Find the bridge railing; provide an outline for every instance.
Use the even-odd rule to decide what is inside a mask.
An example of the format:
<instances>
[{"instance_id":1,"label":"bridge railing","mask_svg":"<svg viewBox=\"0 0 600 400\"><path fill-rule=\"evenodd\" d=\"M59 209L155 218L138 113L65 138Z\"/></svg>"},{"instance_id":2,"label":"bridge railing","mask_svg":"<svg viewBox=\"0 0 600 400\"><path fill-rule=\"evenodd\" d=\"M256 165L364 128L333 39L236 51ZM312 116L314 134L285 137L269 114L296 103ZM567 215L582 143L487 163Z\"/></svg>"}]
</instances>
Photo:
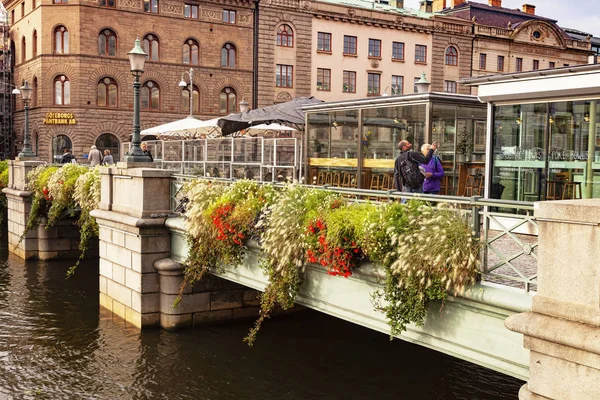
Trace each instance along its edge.
<instances>
[{"instance_id":1,"label":"bridge railing","mask_svg":"<svg viewBox=\"0 0 600 400\"><path fill-rule=\"evenodd\" d=\"M432 195L361 189L304 185L317 190L326 190L343 195L357 202L378 202L397 201L403 199L416 199L433 203L446 203L458 207L472 228L473 236L479 239L482 246L481 255L482 259L481 276L482 280L494 284L513 287L529 292L537 290L537 272L538 226L533 214L534 206L532 202L519 202L495 199L484 199L478 196L466 197ZM194 176L173 174L172 178L171 191L172 209L176 212L182 198L185 197L185 183L198 178L229 184L235 180L222 178L205 178ZM284 183L259 182L284 187Z\"/></svg>"}]
</instances>

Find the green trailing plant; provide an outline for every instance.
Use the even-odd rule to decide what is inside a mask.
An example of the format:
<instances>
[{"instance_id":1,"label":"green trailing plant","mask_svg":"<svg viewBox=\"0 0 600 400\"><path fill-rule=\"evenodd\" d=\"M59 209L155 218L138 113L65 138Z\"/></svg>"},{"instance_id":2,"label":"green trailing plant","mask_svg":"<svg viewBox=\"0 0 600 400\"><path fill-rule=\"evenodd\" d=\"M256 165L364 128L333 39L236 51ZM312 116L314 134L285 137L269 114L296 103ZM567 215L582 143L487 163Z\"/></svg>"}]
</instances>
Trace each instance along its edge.
<instances>
[{"instance_id":1,"label":"green trailing plant","mask_svg":"<svg viewBox=\"0 0 600 400\"><path fill-rule=\"evenodd\" d=\"M7 208L8 205L6 195L2 193L2 189L8 187L9 179L8 161L4 160L0 162L0 226L2 226L4 221L4 212Z\"/></svg>"},{"instance_id":2,"label":"green trailing plant","mask_svg":"<svg viewBox=\"0 0 600 400\"><path fill-rule=\"evenodd\" d=\"M28 189L31 191L32 201L31 207L25 229L21 237L21 241L28 232L38 227L46 216L51 205L52 199L49 191L48 184L51 177L60 167L52 165L50 166L44 165L40 165L30 172L27 177L28 181Z\"/></svg>"},{"instance_id":3,"label":"green trailing plant","mask_svg":"<svg viewBox=\"0 0 600 400\"><path fill-rule=\"evenodd\" d=\"M76 183L79 177L87 173L89 169L78 164L68 163L55 171L50 177L47 183L49 194L52 199L50 207L48 210L46 228L54 226L62 216L63 212L68 212L69 216L73 217L77 211L78 205L74 196Z\"/></svg>"}]
</instances>

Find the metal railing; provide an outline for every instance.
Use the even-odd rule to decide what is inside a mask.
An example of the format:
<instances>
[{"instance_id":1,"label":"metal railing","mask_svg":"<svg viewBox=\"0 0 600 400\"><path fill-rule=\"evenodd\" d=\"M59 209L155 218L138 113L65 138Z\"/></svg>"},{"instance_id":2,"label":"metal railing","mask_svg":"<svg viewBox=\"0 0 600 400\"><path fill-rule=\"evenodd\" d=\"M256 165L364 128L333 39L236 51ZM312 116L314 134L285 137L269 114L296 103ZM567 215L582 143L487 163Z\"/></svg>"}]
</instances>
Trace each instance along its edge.
<instances>
[{"instance_id":1,"label":"metal railing","mask_svg":"<svg viewBox=\"0 0 600 400\"><path fill-rule=\"evenodd\" d=\"M170 170L176 173L197 176L237 179L245 178L271 182L297 177L300 165L298 142L297 138L267 138L259 137L239 138L227 137L192 140L171 140L167 141L159 140L145 142L159 168ZM122 148L123 155L129 150L130 143L123 143Z\"/></svg>"},{"instance_id":2,"label":"metal railing","mask_svg":"<svg viewBox=\"0 0 600 400\"><path fill-rule=\"evenodd\" d=\"M482 280L491 283L519 288L527 292L537 290L537 271L538 225L533 215L533 203L491 199L484 199L478 196L470 197L444 196L349 188L304 185L311 188L331 191L352 198L356 201L388 201L404 199L416 199L434 203L447 203L458 207L472 228L472 235L479 239L482 246L481 256L482 266L480 271ZM171 196L173 210L177 207L185 194L184 187L185 183L198 177L185 175L172 175ZM211 178L213 182L230 183L234 180ZM274 185L283 187L285 183L274 183Z\"/></svg>"}]
</instances>

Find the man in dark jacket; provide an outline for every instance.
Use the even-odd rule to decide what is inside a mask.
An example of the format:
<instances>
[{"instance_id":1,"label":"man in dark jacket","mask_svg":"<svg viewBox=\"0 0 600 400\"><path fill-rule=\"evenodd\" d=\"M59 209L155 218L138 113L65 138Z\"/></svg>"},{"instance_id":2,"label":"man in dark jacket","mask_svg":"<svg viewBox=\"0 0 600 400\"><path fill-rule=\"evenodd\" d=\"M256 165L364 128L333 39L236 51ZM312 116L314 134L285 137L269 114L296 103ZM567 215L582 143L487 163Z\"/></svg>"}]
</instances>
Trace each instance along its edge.
<instances>
[{"instance_id":1,"label":"man in dark jacket","mask_svg":"<svg viewBox=\"0 0 600 400\"><path fill-rule=\"evenodd\" d=\"M74 159L76 163L76 159L75 157L71 152L71 150L67 148L65 148L64 151L66 153L64 153L60 162L61 164L72 163Z\"/></svg>"},{"instance_id":2,"label":"man in dark jacket","mask_svg":"<svg viewBox=\"0 0 600 400\"><path fill-rule=\"evenodd\" d=\"M401 154L396 158L394 168L394 176L395 190L410 193L422 193L422 184L417 187L410 186L404 180L404 176L406 175L406 171L402 171L402 160L406 159L407 163L411 163L411 166L418 169L421 164L427 164L431 159L435 150L437 149L437 142L433 142L426 156L418 152L412 150L412 144L407 140L403 140L399 142L398 147L401 150Z\"/></svg>"}]
</instances>

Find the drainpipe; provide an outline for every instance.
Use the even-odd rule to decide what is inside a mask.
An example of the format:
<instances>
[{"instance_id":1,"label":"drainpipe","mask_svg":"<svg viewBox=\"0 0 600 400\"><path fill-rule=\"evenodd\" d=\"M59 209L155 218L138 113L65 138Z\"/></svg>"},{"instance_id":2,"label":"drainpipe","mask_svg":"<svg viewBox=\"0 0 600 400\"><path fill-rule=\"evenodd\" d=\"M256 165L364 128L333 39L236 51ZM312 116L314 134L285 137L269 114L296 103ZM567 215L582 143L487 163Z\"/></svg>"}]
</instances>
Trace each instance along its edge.
<instances>
[{"instance_id":1,"label":"drainpipe","mask_svg":"<svg viewBox=\"0 0 600 400\"><path fill-rule=\"evenodd\" d=\"M258 108L258 53L259 31L259 4L260 0L254 0L254 17L253 40L253 83L252 104L252 108Z\"/></svg>"}]
</instances>

